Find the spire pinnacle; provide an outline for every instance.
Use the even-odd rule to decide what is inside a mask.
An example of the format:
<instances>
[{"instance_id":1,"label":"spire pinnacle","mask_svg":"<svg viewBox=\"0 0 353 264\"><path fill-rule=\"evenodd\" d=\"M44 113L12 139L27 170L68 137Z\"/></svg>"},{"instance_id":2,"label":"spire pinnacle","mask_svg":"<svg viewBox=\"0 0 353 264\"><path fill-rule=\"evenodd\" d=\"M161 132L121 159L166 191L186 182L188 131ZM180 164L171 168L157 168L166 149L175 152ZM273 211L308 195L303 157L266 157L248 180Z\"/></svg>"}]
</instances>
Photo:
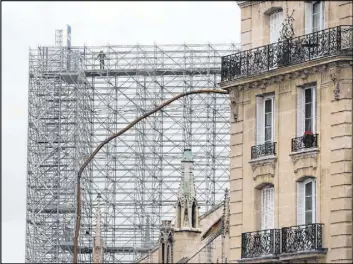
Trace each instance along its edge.
<instances>
[{"instance_id":1,"label":"spire pinnacle","mask_svg":"<svg viewBox=\"0 0 353 264\"><path fill-rule=\"evenodd\" d=\"M179 191L177 205L177 213L176 228L182 228L186 227L189 228L198 228L198 204L196 198L196 190L194 182L193 169L193 159L191 149L184 149L182 162L182 176Z\"/></svg>"},{"instance_id":2,"label":"spire pinnacle","mask_svg":"<svg viewBox=\"0 0 353 264\"><path fill-rule=\"evenodd\" d=\"M101 197L100 192L97 196L97 202L98 202L96 218L96 224L94 241L93 250L93 263L103 263L103 243L101 237L101 216L100 205Z\"/></svg>"}]
</instances>

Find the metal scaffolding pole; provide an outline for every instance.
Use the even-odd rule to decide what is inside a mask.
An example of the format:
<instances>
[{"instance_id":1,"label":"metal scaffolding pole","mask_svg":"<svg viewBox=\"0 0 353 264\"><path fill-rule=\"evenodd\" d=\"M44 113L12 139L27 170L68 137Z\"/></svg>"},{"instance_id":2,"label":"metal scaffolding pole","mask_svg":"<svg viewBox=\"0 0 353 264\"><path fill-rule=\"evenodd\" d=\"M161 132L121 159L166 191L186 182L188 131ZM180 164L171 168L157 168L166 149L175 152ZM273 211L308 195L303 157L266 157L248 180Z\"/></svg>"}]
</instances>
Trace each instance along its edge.
<instances>
[{"instance_id":1,"label":"metal scaffolding pole","mask_svg":"<svg viewBox=\"0 0 353 264\"><path fill-rule=\"evenodd\" d=\"M63 263L72 262L73 234L75 227L76 176L79 168L97 145L111 134L121 129L138 116L149 111L166 99L182 92L214 87L220 82L221 56L236 52L238 48L235 44L193 45L154 45L87 46L66 48L62 46L40 47L29 51L29 107L26 248L26 262L53 263ZM79 243L79 262L88 263L92 261L92 238L96 216L96 206L93 202L98 193L102 193L102 239L105 245L104 262L109 263L131 262L157 244L161 217L171 220L174 216L174 206L180 179L180 160L184 146L191 146L195 157L195 183L198 189L198 198L201 214L221 200L229 179L229 138L230 132L228 98L220 95L205 95L201 94L178 100L169 107L149 117L130 131L106 145L85 170L82 179L82 208L81 231ZM97 57L102 49L105 55L104 69L101 69L101 62Z\"/></svg>"}]
</instances>

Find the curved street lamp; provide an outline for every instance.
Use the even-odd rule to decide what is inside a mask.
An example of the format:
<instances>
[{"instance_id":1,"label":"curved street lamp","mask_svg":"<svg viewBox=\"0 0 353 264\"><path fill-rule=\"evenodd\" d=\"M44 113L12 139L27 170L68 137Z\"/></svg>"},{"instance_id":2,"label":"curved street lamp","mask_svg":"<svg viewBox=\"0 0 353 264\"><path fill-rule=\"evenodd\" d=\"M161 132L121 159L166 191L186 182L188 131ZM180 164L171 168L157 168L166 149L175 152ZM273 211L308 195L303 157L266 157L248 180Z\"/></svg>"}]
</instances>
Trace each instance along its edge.
<instances>
[{"instance_id":1,"label":"curved street lamp","mask_svg":"<svg viewBox=\"0 0 353 264\"><path fill-rule=\"evenodd\" d=\"M103 146L105 145L113 139L123 134L124 133L140 121L155 113L179 98L194 94L211 93L228 94L229 92L225 90L205 89L207 90L197 90L179 94L174 97L163 103L159 106L147 113L142 116L137 118L124 128L118 132L113 134L99 144L93 152L79 169L77 177L77 204L76 202L77 212L74 240L74 250L73 263L77 263L78 251L78 241L80 228L81 214L81 189L80 182L83 171Z\"/></svg>"}]
</instances>

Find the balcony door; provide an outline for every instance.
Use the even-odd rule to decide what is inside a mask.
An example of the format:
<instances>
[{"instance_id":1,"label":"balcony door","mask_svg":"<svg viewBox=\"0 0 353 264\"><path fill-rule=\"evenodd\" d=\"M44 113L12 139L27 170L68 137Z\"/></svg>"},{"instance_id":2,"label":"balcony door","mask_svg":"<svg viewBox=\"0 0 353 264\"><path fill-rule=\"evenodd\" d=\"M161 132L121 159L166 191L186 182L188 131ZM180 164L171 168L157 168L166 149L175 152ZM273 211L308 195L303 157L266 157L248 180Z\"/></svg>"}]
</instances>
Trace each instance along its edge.
<instances>
[{"instance_id":1,"label":"balcony door","mask_svg":"<svg viewBox=\"0 0 353 264\"><path fill-rule=\"evenodd\" d=\"M274 100L274 95L270 95L266 96L257 96L256 101L257 107L256 134L257 138L256 139L257 145L260 145L266 143L272 143L274 140L274 113L275 109Z\"/></svg>"},{"instance_id":2,"label":"balcony door","mask_svg":"<svg viewBox=\"0 0 353 264\"><path fill-rule=\"evenodd\" d=\"M277 42L280 36L280 32L283 20L283 12L281 11L276 11L270 15L270 42L271 44Z\"/></svg>"},{"instance_id":3,"label":"balcony door","mask_svg":"<svg viewBox=\"0 0 353 264\"><path fill-rule=\"evenodd\" d=\"M301 182L297 182L297 224L300 225L306 225L314 223L316 223L316 181L314 178L310 178L306 180Z\"/></svg>"},{"instance_id":4,"label":"balcony door","mask_svg":"<svg viewBox=\"0 0 353 264\"><path fill-rule=\"evenodd\" d=\"M273 229L274 227L274 187L272 186L265 186L265 187L261 189L261 230Z\"/></svg>"}]
</instances>

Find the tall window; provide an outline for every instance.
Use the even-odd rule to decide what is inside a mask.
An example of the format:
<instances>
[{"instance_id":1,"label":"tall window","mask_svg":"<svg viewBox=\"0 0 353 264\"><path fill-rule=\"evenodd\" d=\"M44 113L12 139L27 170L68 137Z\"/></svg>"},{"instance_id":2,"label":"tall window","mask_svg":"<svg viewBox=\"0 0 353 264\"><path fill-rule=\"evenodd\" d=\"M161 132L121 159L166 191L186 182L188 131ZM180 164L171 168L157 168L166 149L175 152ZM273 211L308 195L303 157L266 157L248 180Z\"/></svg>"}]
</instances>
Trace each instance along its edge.
<instances>
[{"instance_id":1,"label":"tall window","mask_svg":"<svg viewBox=\"0 0 353 264\"><path fill-rule=\"evenodd\" d=\"M283 12L281 11L276 11L271 14L269 18L270 18L270 43L274 43L279 41L278 40L280 36L280 32L283 20Z\"/></svg>"},{"instance_id":2,"label":"tall window","mask_svg":"<svg viewBox=\"0 0 353 264\"><path fill-rule=\"evenodd\" d=\"M313 115L313 96L312 98L313 92L313 88L305 88L304 91L304 112L305 110L304 119L305 119L304 121L305 131L313 131L314 116Z\"/></svg>"},{"instance_id":3,"label":"tall window","mask_svg":"<svg viewBox=\"0 0 353 264\"><path fill-rule=\"evenodd\" d=\"M299 88L298 87L297 108L297 136L303 136L305 131L310 131L314 133L316 132L316 86L309 86L311 87Z\"/></svg>"},{"instance_id":4,"label":"tall window","mask_svg":"<svg viewBox=\"0 0 353 264\"><path fill-rule=\"evenodd\" d=\"M314 178L310 178L306 180L301 182L297 182L297 223L298 225L315 223L316 221L316 181Z\"/></svg>"},{"instance_id":5,"label":"tall window","mask_svg":"<svg viewBox=\"0 0 353 264\"><path fill-rule=\"evenodd\" d=\"M265 186L265 187L261 189L261 229L264 230L269 229L273 229L274 227L274 190L273 186Z\"/></svg>"},{"instance_id":6,"label":"tall window","mask_svg":"<svg viewBox=\"0 0 353 264\"><path fill-rule=\"evenodd\" d=\"M265 143L268 142L272 142L273 140L273 97L269 98L266 98L265 101L265 107L264 111L265 119Z\"/></svg>"},{"instance_id":7,"label":"tall window","mask_svg":"<svg viewBox=\"0 0 353 264\"><path fill-rule=\"evenodd\" d=\"M274 140L274 95L269 96L262 97L260 96L257 97L257 132L256 130L257 138L257 145L275 141Z\"/></svg>"},{"instance_id":8,"label":"tall window","mask_svg":"<svg viewBox=\"0 0 353 264\"><path fill-rule=\"evenodd\" d=\"M306 2L305 5L305 34L309 34L314 32L319 31L324 29L324 1L312 1L310 2Z\"/></svg>"}]
</instances>

